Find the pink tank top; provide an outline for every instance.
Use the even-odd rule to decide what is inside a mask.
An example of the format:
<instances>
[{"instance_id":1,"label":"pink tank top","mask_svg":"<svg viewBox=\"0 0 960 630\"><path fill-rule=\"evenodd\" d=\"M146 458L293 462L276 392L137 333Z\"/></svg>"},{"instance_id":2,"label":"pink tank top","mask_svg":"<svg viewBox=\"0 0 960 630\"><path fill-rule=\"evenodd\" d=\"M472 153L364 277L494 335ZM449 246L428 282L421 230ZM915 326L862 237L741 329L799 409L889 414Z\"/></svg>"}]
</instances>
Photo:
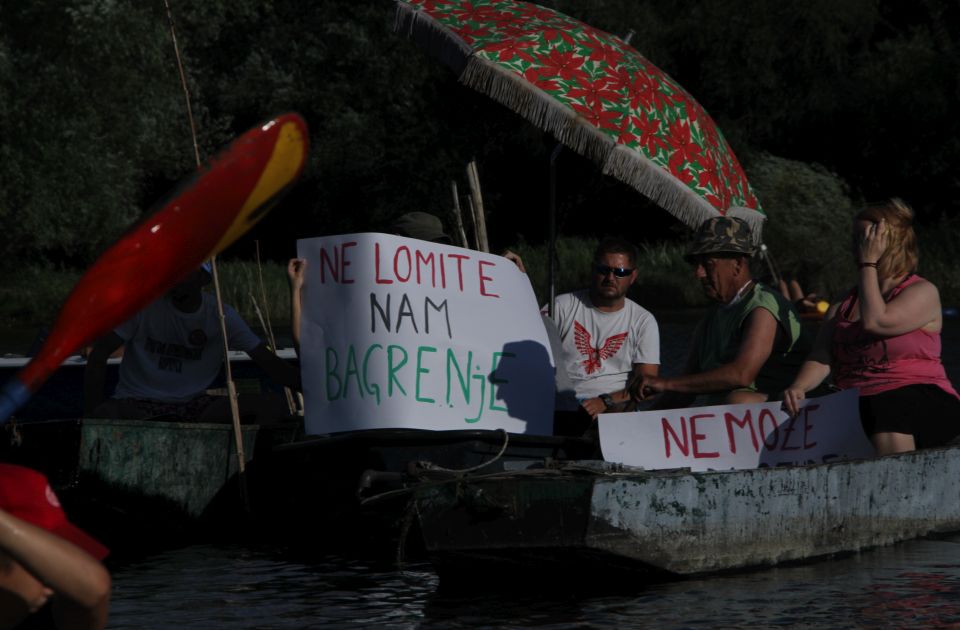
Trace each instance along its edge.
<instances>
[{"instance_id":1,"label":"pink tank top","mask_svg":"<svg viewBox=\"0 0 960 630\"><path fill-rule=\"evenodd\" d=\"M955 397L960 398L948 379L940 359L941 351L941 337L939 333L932 333L918 329L897 336L885 337L864 332L861 320L849 321L850 313L858 297L858 292L855 288L841 304L837 313L832 344L836 385L842 389L859 388L861 395L871 395L914 384L934 384ZM921 280L918 275L910 275L893 290L888 301L897 295L905 288Z\"/></svg>"}]
</instances>

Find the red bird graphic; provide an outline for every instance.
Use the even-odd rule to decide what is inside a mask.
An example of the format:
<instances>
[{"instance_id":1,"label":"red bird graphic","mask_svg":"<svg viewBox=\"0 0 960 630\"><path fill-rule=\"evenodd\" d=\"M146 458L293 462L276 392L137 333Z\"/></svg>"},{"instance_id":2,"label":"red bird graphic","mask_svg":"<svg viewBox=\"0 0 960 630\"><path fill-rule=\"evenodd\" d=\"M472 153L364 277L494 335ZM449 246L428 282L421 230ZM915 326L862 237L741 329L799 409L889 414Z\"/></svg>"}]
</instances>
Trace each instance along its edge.
<instances>
[{"instance_id":1,"label":"red bird graphic","mask_svg":"<svg viewBox=\"0 0 960 630\"><path fill-rule=\"evenodd\" d=\"M616 354L623 345L628 335L628 332L612 335L603 343L602 347L594 348L591 344L591 335L579 322L575 321L574 340L577 350L586 357L582 363L587 375L597 371L601 368L602 361L610 358Z\"/></svg>"}]
</instances>

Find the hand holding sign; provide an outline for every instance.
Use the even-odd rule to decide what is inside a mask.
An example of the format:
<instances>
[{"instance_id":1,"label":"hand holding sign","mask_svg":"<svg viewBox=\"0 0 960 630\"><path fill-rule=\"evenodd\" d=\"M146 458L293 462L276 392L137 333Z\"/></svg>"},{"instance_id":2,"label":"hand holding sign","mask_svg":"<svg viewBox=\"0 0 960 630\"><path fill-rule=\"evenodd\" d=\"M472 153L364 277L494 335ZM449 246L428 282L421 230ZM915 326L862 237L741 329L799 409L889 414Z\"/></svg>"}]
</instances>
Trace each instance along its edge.
<instances>
[{"instance_id":1,"label":"hand holding sign","mask_svg":"<svg viewBox=\"0 0 960 630\"><path fill-rule=\"evenodd\" d=\"M303 286L302 363L307 433L318 434L377 428L458 429L494 429L541 434L551 433L555 386L549 342L528 277L506 258L442 244L383 234L352 234L298 240L298 255L307 261Z\"/></svg>"},{"instance_id":2,"label":"hand holding sign","mask_svg":"<svg viewBox=\"0 0 960 630\"><path fill-rule=\"evenodd\" d=\"M71 353L127 319L173 286L206 260L221 251L261 219L280 195L288 189L301 173L307 157L308 135L306 126L300 115L288 113L268 121L239 137L205 166L175 189L168 201L160 203L157 210L132 228L99 258L81 278L67 299L41 351L0 392L0 423L5 422L49 377Z\"/></svg>"}]
</instances>

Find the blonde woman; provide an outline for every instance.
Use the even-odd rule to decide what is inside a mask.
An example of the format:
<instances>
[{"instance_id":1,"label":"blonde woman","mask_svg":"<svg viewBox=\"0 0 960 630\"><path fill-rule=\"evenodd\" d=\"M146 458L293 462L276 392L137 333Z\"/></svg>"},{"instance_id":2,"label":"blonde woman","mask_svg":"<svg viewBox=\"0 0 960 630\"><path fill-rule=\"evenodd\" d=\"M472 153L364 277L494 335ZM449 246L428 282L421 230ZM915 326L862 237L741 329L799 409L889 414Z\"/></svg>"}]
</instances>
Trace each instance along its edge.
<instances>
[{"instance_id":1,"label":"blonde woman","mask_svg":"<svg viewBox=\"0 0 960 630\"><path fill-rule=\"evenodd\" d=\"M918 247L913 225L913 210L898 198L887 203L864 208L854 217L852 229L852 251L859 275L858 283L841 302L830 309L813 351L802 366L794 382L784 393L784 403L789 413L795 414L806 393L821 383L832 371L835 384L842 389L858 388L860 393L860 414L864 429L880 455L944 445L960 433L960 398L948 379L940 359L941 347L942 310L937 287L915 273L918 262Z\"/></svg>"}]
</instances>

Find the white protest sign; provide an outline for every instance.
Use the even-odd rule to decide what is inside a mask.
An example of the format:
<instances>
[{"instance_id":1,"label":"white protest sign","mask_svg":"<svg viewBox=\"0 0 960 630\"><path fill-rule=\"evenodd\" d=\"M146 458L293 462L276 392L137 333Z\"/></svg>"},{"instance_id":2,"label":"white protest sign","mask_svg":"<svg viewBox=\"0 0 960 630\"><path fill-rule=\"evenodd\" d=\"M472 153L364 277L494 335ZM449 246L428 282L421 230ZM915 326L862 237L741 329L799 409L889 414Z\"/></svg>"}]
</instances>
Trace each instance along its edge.
<instances>
[{"instance_id":1,"label":"white protest sign","mask_svg":"<svg viewBox=\"0 0 960 630\"><path fill-rule=\"evenodd\" d=\"M805 400L801 412L792 419L782 408L782 402L728 405L631 413L604 414L599 417L601 448L605 460L651 469L688 468L695 471L751 468L786 465L799 465L875 456L874 448L863 432L859 417L858 390L846 390L834 394Z\"/></svg>"},{"instance_id":2,"label":"white protest sign","mask_svg":"<svg viewBox=\"0 0 960 630\"><path fill-rule=\"evenodd\" d=\"M551 434L555 386L553 364L546 333L529 279L513 263L502 257L456 247L384 234L364 233L298 240L298 256L307 259L301 328L301 367L304 390L306 432L318 434L377 428L464 429L502 429L519 433Z\"/></svg>"}]
</instances>

